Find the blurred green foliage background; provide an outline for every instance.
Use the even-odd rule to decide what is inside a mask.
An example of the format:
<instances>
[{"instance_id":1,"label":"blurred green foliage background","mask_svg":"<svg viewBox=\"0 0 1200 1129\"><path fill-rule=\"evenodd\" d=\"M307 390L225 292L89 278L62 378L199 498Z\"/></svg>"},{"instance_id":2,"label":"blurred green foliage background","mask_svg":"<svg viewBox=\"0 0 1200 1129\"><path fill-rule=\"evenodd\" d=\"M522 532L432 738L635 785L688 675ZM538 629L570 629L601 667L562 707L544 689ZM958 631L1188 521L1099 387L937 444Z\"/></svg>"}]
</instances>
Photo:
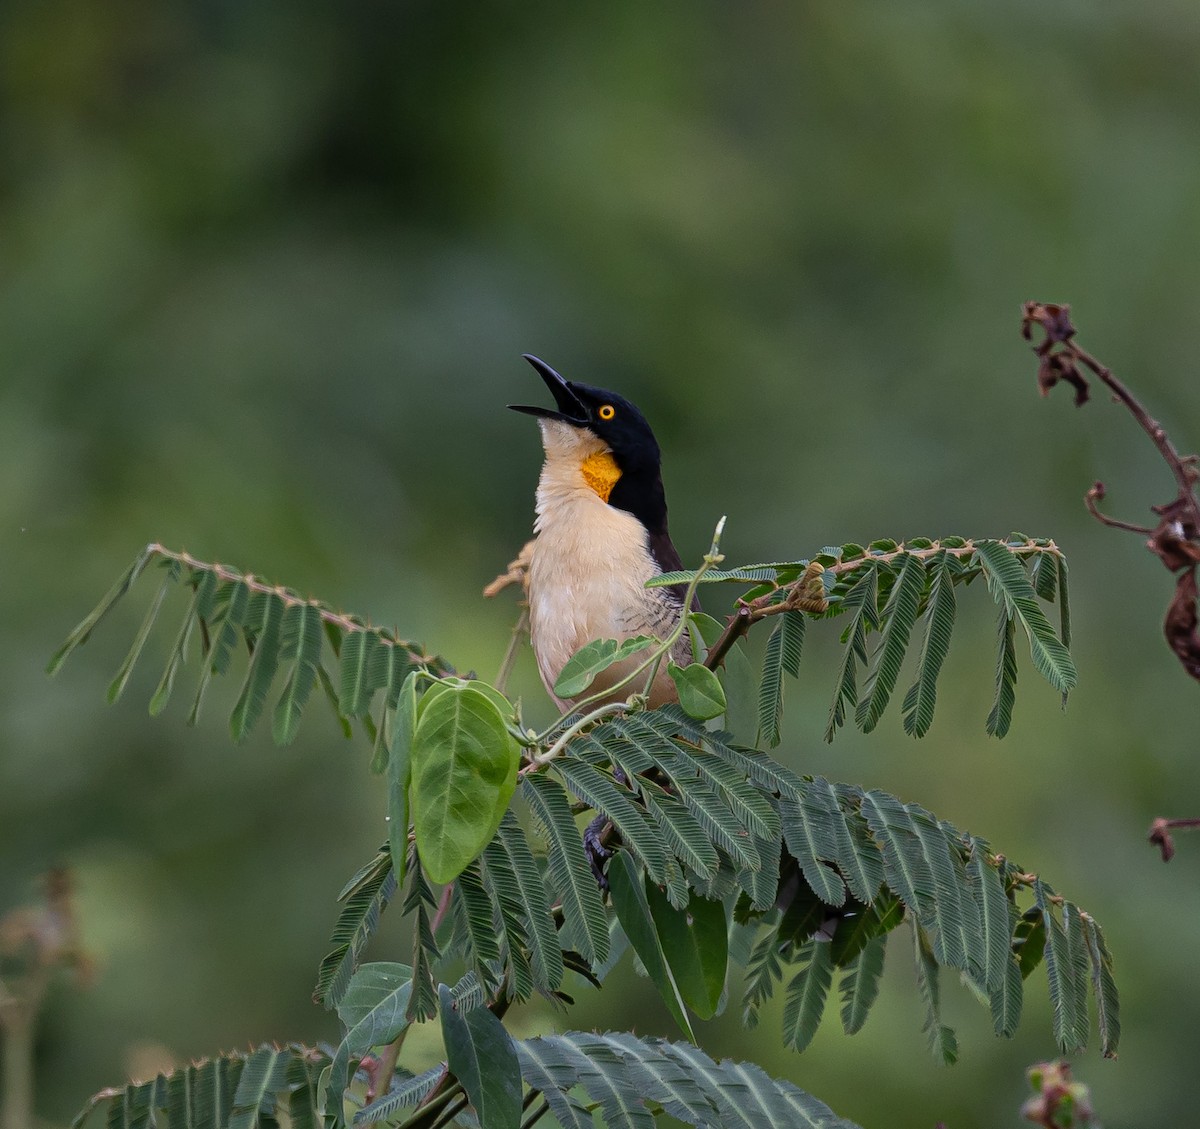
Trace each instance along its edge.
<instances>
[{"instance_id":1,"label":"blurred green foliage background","mask_svg":"<svg viewBox=\"0 0 1200 1129\"><path fill-rule=\"evenodd\" d=\"M308 998L341 883L383 838L382 797L363 742L345 743L326 709L314 708L295 748L274 749L265 730L236 748L223 725L236 685L188 730L185 693L155 722L144 711L159 671L148 661L114 710L103 692L139 621L145 587L52 682L42 672L55 646L148 539L241 566L418 637L462 668L496 671L516 607L478 594L527 537L540 452L535 427L502 407L544 394L518 354L532 350L571 377L619 389L640 404L660 434L676 544L695 562L722 512L730 562L803 555L834 541L941 534L1055 536L1073 562L1079 688L1065 713L1025 660L1013 733L1000 744L983 736L991 688L991 609L984 593L966 592L932 736L915 745L891 714L875 735L821 743L834 649L815 630L788 708L784 754L796 768L889 789L984 837L1094 913L1107 930L1123 994L1124 1038L1118 1062L1077 1061L1108 1127L1189 1124L1196 1106L1200 840L1165 868L1143 837L1152 816L1200 814L1199 688L1182 674L1160 639L1170 580L1137 539L1091 523L1079 499L1095 477L1109 482L1111 509L1136 521L1174 490L1148 443L1103 396L1077 414L1065 392L1040 403L1017 324L1023 299L1071 301L1083 341L1133 384L1186 450L1200 446L1200 254L1200 7L1183 1L968 4L610 3L606 5L8 0L0 25L0 909L32 899L37 874L58 861L76 869L85 936L101 968L92 989L56 988L38 1036L40 1113L60 1123L96 1088L163 1063L268 1038L329 1039L335 1026ZM1054 1053L1040 972L1018 1038L1002 1043L964 989L946 985L963 1059L946 1071L926 1053L913 978L897 945L876 1014L854 1040L842 1036L835 1011L803 1057L779 1050L777 1011L751 1037L731 1013L702 1030L709 1051L759 1060L867 1126L1016 1125L1026 1064ZM630 972L622 988L586 994L570 1024L671 1031ZM550 711L527 657L515 681L537 716ZM524 1030L561 1020L533 1007L516 1015Z\"/></svg>"}]
</instances>

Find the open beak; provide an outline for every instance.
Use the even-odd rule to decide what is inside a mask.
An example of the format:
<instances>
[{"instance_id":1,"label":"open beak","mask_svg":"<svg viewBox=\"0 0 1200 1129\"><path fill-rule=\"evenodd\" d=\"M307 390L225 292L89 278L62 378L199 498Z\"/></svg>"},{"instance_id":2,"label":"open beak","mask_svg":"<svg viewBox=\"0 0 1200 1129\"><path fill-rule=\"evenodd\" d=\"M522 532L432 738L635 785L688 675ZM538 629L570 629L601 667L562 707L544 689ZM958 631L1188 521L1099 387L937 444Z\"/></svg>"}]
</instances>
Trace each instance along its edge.
<instances>
[{"instance_id":1,"label":"open beak","mask_svg":"<svg viewBox=\"0 0 1200 1129\"><path fill-rule=\"evenodd\" d=\"M538 417L558 420L577 426L584 425L587 421L587 412L583 403L573 390L569 382L547 364L535 356L524 354L523 356L540 375L554 397L558 410L526 405L508 405L513 410Z\"/></svg>"}]
</instances>

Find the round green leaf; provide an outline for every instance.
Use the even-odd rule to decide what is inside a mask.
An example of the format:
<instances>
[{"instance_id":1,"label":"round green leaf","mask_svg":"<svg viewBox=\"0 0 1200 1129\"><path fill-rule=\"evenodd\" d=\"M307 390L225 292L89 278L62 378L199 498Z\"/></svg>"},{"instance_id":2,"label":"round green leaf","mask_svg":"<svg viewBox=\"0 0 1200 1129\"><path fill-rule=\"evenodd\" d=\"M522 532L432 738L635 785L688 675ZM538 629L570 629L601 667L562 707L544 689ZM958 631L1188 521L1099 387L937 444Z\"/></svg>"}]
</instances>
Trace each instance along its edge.
<instances>
[{"instance_id":1,"label":"round green leaf","mask_svg":"<svg viewBox=\"0 0 1200 1129\"><path fill-rule=\"evenodd\" d=\"M505 720L492 697L470 683L445 683L421 700L412 740L410 799L418 853L428 878L437 883L450 882L478 855L495 834L515 788L521 748L508 731Z\"/></svg>"},{"instance_id":2,"label":"round green leaf","mask_svg":"<svg viewBox=\"0 0 1200 1129\"><path fill-rule=\"evenodd\" d=\"M727 706L725 693L716 674L699 662L682 667L669 662L668 671L676 686L680 705L687 714L699 720L707 720L725 713Z\"/></svg>"}]
</instances>

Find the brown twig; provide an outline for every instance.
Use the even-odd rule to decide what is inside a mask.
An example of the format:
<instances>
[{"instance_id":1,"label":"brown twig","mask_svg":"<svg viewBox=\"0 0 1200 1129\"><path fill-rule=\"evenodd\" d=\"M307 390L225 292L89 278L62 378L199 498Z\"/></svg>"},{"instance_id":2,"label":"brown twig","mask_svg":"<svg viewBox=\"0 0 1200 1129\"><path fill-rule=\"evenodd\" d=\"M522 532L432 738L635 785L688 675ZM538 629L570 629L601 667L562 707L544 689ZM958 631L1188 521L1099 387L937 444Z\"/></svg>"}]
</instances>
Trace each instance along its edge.
<instances>
[{"instance_id":1,"label":"brown twig","mask_svg":"<svg viewBox=\"0 0 1200 1129\"><path fill-rule=\"evenodd\" d=\"M1097 502L1102 501L1106 495L1106 488L1103 482L1097 480L1085 495L1085 506L1095 519L1107 526L1145 535L1151 535L1154 531L1152 527L1138 525L1110 517L1099 510Z\"/></svg>"},{"instance_id":2,"label":"brown twig","mask_svg":"<svg viewBox=\"0 0 1200 1129\"><path fill-rule=\"evenodd\" d=\"M1081 369L1087 369L1111 391L1115 399L1126 408L1151 440L1177 483L1177 496L1168 503L1149 507L1160 519L1155 527L1126 523L1101 512L1096 504L1105 498L1105 485L1098 481L1085 494L1085 507L1102 524L1148 537L1147 546L1170 572L1177 574L1176 587L1164 620L1164 635L1188 676L1200 681L1200 633L1198 629L1196 568L1200 561L1200 498L1195 490L1200 478L1200 462L1195 455L1181 456L1162 425L1109 369L1077 343L1068 305L1027 302L1023 310L1022 335L1032 343L1035 326L1040 328L1043 337L1032 347L1039 358L1038 385L1044 396L1061 380L1075 387L1077 406L1088 400L1089 382Z\"/></svg>"},{"instance_id":3,"label":"brown twig","mask_svg":"<svg viewBox=\"0 0 1200 1129\"><path fill-rule=\"evenodd\" d=\"M1191 829L1200 828L1200 818L1169 819L1160 818L1153 820L1148 837L1149 842L1159 847L1164 862L1169 862L1175 852L1174 840L1170 833L1171 829Z\"/></svg>"}]
</instances>

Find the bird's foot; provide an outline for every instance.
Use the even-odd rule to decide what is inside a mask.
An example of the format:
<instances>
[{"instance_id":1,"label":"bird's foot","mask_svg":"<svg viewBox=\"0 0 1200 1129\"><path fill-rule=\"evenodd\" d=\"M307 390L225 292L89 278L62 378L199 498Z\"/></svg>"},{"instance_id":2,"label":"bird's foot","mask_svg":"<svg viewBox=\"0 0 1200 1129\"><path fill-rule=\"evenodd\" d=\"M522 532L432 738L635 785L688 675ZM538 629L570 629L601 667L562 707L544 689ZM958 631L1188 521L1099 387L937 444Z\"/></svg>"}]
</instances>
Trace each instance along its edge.
<instances>
[{"instance_id":1,"label":"bird's foot","mask_svg":"<svg viewBox=\"0 0 1200 1129\"><path fill-rule=\"evenodd\" d=\"M603 837L611 827L611 823L604 814L599 814L589 823L583 834L583 843L586 859L601 891L608 892L609 886L605 871L605 863L615 852L604 844Z\"/></svg>"}]
</instances>

